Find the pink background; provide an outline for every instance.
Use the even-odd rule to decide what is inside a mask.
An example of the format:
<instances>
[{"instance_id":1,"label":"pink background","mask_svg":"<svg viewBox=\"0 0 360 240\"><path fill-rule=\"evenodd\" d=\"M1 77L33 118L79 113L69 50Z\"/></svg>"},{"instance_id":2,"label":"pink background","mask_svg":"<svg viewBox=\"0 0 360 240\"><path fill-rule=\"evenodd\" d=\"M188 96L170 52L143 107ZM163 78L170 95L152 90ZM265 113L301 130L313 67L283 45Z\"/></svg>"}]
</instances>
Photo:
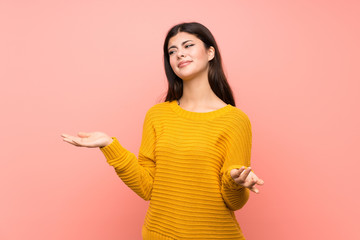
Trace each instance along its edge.
<instances>
[{"instance_id":1,"label":"pink background","mask_svg":"<svg viewBox=\"0 0 360 240\"><path fill-rule=\"evenodd\" d=\"M248 204L235 213L247 239L360 239L358 218L360 214L358 181L360 129L359 125L360 63L359 1L287 1L283 0L235 1L97 1L93 0L51 1L19 1L1 0L0 5L0 105L1 109L0 140L1 147L0 190L0 240L36 239L57 240L140 239L140 232L148 204L128 189L116 175L98 149L76 148L61 141L60 133L74 134L78 131L103 131L118 138L125 147L136 154L139 148L143 119L148 108L161 101L166 91L166 82L162 60L162 45L167 31L171 26L184 21L200 21L212 31L220 47L229 81L233 89L238 107L250 117L253 129L252 165L256 173L266 181L259 195L251 194Z\"/></svg>"}]
</instances>

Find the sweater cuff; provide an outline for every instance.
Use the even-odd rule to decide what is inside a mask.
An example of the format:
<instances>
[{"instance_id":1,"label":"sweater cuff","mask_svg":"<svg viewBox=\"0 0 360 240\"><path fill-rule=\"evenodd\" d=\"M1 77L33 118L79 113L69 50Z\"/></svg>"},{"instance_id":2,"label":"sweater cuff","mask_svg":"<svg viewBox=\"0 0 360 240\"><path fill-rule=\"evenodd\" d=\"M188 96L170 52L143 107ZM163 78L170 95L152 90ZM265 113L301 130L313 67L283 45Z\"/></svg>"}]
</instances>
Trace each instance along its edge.
<instances>
[{"instance_id":1,"label":"sweater cuff","mask_svg":"<svg viewBox=\"0 0 360 240\"><path fill-rule=\"evenodd\" d=\"M127 158L128 152L124 147L122 147L118 140L114 137L112 137L113 141L112 143L104 147L101 147L100 149L106 158L107 162L112 166L117 167L119 167L119 163Z\"/></svg>"},{"instance_id":2,"label":"sweater cuff","mask_svg":"<svg viewBox=\"0 0 360 240\"><path fill-rule=\"evenodd\" d=\"M244 188L244 187L235 182L233 178L231 176L230 171L232 170L227 170L229 171L226 171L223 177L223 185L230 190L239 190Z\"/></svg>"}]
</instances>

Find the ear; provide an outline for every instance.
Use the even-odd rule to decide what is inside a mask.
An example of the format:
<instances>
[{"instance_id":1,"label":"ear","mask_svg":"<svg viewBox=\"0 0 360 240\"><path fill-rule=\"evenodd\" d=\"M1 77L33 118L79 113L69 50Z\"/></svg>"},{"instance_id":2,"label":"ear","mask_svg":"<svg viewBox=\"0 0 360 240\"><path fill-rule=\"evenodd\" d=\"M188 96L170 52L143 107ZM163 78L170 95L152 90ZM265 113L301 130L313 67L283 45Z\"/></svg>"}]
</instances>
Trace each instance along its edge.
<instances>
[{"instance_id":1,"label":"ear","mask_svg":"<svg viewBox=\"0 0 360 240\"><path fill-rule=\"evenodd\" d=\"M215 50L213 46L210 46L208 50L207 49L208 53L208 61L211 61L215 56Z\"/></svg>"}]
</instances>

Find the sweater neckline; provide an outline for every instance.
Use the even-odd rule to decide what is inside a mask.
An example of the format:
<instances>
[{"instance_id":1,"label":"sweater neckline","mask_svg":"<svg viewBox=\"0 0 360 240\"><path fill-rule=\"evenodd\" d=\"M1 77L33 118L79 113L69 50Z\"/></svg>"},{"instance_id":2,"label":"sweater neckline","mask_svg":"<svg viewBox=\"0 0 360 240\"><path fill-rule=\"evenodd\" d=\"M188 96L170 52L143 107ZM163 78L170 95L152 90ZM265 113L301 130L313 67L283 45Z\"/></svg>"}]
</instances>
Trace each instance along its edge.
<instances>
[{"instance_id":1,"label":"sweater neckline","mask_svg":"<svg viewBox=\"0 0 360 240\"><path fill-rule=\"evenodd\" d=\"M169 103L172 109L179 115L186 118L196 120L207 120L212 119L221 115L225 114L225 113L230 111L233 107L232 105L228 104L225 106L216 110L211 111L207 112L195 112L186 110L179 106L177 100L172 100L174 101L170 101Z\"/></svg>"}]
</instances>

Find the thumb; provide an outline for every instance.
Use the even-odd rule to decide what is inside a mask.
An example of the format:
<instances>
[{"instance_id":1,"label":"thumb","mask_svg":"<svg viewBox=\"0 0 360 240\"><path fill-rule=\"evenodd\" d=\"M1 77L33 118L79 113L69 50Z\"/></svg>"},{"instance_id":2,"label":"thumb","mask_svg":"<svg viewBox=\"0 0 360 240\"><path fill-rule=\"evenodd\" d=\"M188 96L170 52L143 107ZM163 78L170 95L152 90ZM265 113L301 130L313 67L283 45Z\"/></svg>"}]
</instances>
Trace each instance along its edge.
<instances>
[{"instance_id":1,"label":"thumb","mask_svg":"<svg viewBox=\"0 0 360 240\"><path fill-rule=\"evenodd\" d=\"M257 194L259 193L259 191L256 187L252 187L250 190Z\"/></svg>"},{"instance_id":2,"label":"thumb","mask_svg":"<svg viewBox=\"0 0 360 240\"><path fill-rule=\"evenodd\" d=\"M82 138L89 137L92 135L90 133L82 132L78 132L78 136Z\"/></svg>"}]
</instances>

